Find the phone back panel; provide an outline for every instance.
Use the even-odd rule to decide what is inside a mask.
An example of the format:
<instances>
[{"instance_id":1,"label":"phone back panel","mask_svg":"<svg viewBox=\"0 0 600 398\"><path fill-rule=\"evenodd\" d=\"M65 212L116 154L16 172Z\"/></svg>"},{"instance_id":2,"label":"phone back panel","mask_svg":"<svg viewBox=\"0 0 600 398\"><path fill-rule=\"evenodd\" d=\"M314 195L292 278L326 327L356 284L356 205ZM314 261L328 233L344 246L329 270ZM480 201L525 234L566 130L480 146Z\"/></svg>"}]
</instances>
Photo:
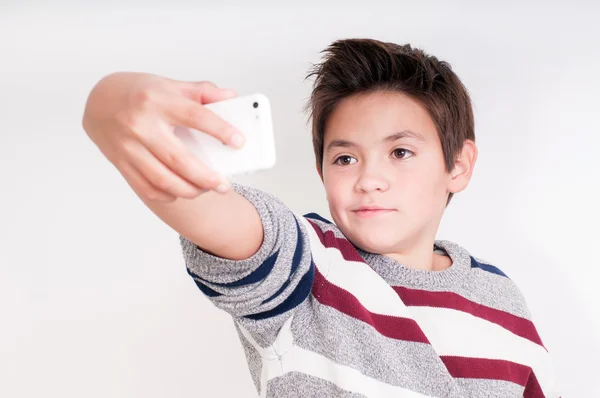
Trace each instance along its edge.
<instances>
[{"instance_id":1,"label":"phone back panel","mask_svg":"<svg viewBox=\"0 0 600 398\"><path fill-rule=\"evenodd\" d=\"M194 154L214 170L226 176L249 173L274 167L276 161L275 148L270 102L264 94L254 94L208 104L204 105L235 127L244 134L246 141L242 149L234 149L208 134L194 129L177 127L175 133Z\"/></svg>"}]
</instances>

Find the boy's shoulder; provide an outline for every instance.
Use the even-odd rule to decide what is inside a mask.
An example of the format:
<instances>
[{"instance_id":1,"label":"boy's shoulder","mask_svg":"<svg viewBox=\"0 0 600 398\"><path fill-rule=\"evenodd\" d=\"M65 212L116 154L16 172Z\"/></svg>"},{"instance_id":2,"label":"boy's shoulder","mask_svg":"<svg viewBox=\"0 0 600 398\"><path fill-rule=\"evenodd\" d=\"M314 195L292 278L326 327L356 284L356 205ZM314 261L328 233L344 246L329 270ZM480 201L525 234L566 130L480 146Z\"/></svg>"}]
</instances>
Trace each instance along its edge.
<instances>
[{"instance_id":1,"label":"boy's shoulder","mask_svg":"<svg viewBox=\"0 0 600 398\"><path fill-rule=\"evenodd\" d=\"M512 279L498 266L479 257L471 255L471 268L468 282L471 290L480 296L485 297L491 307L501 307L504 311L523 318L531 319L531 315L524 296L517 283Z\"/></svg>"}]
</instances>

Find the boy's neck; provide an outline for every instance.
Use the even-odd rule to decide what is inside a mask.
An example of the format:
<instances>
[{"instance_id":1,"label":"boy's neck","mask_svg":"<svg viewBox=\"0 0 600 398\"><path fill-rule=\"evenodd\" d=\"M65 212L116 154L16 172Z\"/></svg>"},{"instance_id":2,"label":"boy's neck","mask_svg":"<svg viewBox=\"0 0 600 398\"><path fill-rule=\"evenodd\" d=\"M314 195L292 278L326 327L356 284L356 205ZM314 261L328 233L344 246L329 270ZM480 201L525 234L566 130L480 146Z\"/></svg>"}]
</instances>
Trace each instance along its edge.
<instances>
[{"instance_id":1,"label":"boy's neck","mask_svg":"<svg viewBox=\"0 0 600 398\"><path fill-rule=\"evenodd\" d=\"M447 256L438 254L433 251L432 245L422 245L418 247L414 247L411 251L403 253L385 253L384 255L393 259L410 268L431 271L440 271L449 268L452 264L452 259Z\"/></svg>"}]
</instances>

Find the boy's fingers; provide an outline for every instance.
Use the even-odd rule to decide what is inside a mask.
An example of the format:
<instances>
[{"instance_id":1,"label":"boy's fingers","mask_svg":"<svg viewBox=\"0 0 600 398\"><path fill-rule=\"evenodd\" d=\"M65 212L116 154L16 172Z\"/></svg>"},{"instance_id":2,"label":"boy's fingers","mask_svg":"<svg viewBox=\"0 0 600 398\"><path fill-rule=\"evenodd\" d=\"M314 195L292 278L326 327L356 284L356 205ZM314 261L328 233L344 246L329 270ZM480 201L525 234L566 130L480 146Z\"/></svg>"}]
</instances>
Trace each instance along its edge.
<instances>
[{"instance_id":1,"label":"boy's fingers","mask_svg":"<svg viewBox=\"0 0 600 398\"><path fill-rule=\"evenodd\" d=\"M165 192L159 190L152 186L146 178L140 173L129 163L125 163L120 166L120 171L123 175L130 186L139 197L146 200L162 202L170 202L175 201L176 197Z\"/></svg>"},{"instance_id":2,"label":"boy's fingers","mask_svg":"<svg viewBox=\"0 0 600 398\"><path fill-rule=\"evenodd\" d=\"M198 184L194 184L172 170L157 158L146 148L138 144L133 144L134 148L128 150L127 156L133 167L144 176L153 187L174 196L191 199L196 197L207 190L215 188L218 184L218 180L213 173L198 173L200 176Z\"/></svg>"},{"instance_id":3,"label":"boy's fingers","mask_svg":"<svg viewBox=\"0 0 600 398\"><path fill-rule=\"evenodd\" d=\"M205 104L237 97L237 93L233 89L219 88L214 83L206 81L198 82L194 82L176 81L175 84L181 94L190 99L201 104Z\"/></svg>"},{"instance_id":4,"label":"boy's fingers","mask_svg":"<svg viewBox=\"0 0 600 398\"><path fill-rule=\"evenodd\" d=\"M243 134L230 124L226 122L220 117L209 109L188 98L177 96L169 96L165 105L165 114L174 125L192 128L211 135L218 139L225 144L239 149L244 143L244 138Z\"/></svg>"},{"instance_id":5,"label":"boy's fingers","mask_svg":"<svg viewBox=\"0 0 600 398\"><path fill-rule=\"evenodd\" d=\"M148 151L160 162L179 177L201 189L217 189L218 186L223 185L225 190L229 189L229 184L226 178L213 171L205 164L187 149L181 140L176 135L171 127L164 125L162 129L146 136L139 137L145 147L144 150Z\"/></svg>"}]
</instances>

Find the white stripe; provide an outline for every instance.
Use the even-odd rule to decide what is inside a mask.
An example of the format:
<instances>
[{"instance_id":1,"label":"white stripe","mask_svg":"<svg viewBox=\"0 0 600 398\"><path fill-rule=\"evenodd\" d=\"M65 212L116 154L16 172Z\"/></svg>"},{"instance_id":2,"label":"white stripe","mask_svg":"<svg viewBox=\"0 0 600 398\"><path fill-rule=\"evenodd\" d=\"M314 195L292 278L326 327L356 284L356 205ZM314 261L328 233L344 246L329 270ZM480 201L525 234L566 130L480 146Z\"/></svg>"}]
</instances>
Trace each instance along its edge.
<instances>
[{"instance_id":1,"label":"white stripe","mask_svg":"<svg viewBox=\"0 0 600 398\"><path fill-rule=\"evenodd\" d=\"M366 263L345 260L339 249L325 247L308 221L303 219L307 230L309 231L311 250L315 264L327 281L351 293L369 311L373 313L413 319L408 309L391 286Z\"/></svg>"},{"instance_id":2,"label":"white stripe","mask_svg":"<svg viewBox=\"0 0 600 398\"><path fill-rule=\"evenodd\" d=\"M550 355L543 347L511 332L497 324L461 311L443 308L425 307L410 307L410 311L436 351L441 356L455 356L503 360L515 362L532 368L543 391L547 394L552 388L554 377Z\"/></svg>"},{"instance_id":3,"label":"white stripe","mask_svg":"<svg viewBox=\"0 0 600 398\"><path fill-rule=\"evenodd\" d=\"M258 344L252 336L242 325L238 323L238 327L245 338L261 356L263 365L262 369L261 378L260 397L265 398L267 393L267 381L283 374L283 369L281 366L282 357L289 352L293 345L293 335L291 329L291 325L293 317L292 315L283 325L276 339L272 345L264 348Z\"/></svg>"}]
</instances>

